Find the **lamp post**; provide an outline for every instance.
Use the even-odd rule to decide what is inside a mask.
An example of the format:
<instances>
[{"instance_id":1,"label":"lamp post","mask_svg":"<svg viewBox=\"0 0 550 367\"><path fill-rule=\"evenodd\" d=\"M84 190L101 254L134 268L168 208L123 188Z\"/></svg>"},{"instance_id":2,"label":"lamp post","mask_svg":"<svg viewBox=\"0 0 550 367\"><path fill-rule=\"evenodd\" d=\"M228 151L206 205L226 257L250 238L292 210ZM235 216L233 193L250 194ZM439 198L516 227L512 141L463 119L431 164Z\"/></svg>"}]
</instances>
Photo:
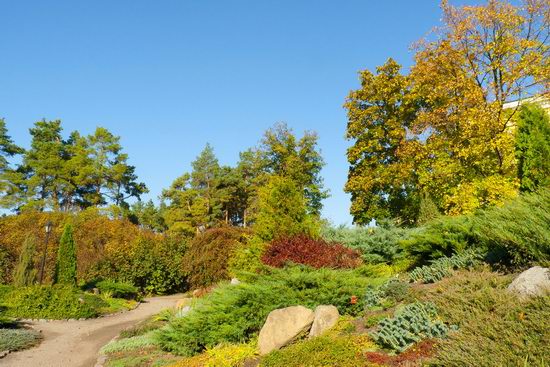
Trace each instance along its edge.
<instances>
[{"instance_id":1,"label":"lamp post","mask_svg":"<svg viewBox=\"0 0 550 367\"><path fill-rule=\"evenodd\" d=\"M47 253L47 249L50 235L52 228L52 222L48 221L45 226L45 230L46 234L44 247L42 260L41 262L40 281L40 285L42 285L43 281L45 268Z\"/></svg>"}]
</instances>

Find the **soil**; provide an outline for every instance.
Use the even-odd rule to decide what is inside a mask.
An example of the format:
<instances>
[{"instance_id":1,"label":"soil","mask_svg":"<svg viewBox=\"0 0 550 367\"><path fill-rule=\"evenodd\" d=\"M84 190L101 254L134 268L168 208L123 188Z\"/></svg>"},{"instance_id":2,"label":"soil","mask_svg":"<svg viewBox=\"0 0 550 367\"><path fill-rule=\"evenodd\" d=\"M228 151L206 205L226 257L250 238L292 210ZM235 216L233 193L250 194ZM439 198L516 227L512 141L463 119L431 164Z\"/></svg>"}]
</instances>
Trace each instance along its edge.
<instances>
[{"instance_id":1,"label":"soil","mask_svg":"<svg viewBox=\"0 0 550 367\"><path fill-rule=\"evenodd\" d=\"M30 323L29 326L42 332L43 340L39 346L28 350L13 353L0 360L0 366L13 367L91 367L95 366L100 348L117 336L122 330L127 329L161 311L175 306L181 295L147 298L134 310L99 318L80 321L53 321L42 323Z\"/></svg>"}]
</instances>

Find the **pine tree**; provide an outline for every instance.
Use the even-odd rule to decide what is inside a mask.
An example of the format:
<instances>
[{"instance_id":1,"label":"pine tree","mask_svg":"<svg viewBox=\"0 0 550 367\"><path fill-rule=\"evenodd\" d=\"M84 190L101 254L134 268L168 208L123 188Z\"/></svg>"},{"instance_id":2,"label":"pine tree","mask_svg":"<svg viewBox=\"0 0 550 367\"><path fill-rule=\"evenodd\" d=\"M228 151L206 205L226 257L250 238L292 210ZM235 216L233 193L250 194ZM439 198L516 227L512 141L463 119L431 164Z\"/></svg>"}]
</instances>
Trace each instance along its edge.
<instances>
[{"instance_id":1,"label":"pine tree","mask_svg":"<svg viewBox=\"0 0 550 367\"><path fill-rule=\"evenodd\" d=\"M76 248L73 236L73 229L71 225L67 224L64 229L60 242L55 272L54 283L72 285L76 285L76 275L77 269Z\"/></svg>"},{"instance_id":2,"label":"pine tree","mask_svg":"<svg viewBox=\"0 0 550 367\"><path fill-rule=\"evenodd\" d=\"M36 270L34 264L34 257L36 250L36 239L30 235L26 237L20 254L19 261L15 269L13 282L15 286L19 287L28 286L33 284L36 276Z\"/></svg>"},{"instance_id":3,"label":"pine tree","mask_svg":"<svg viewBox=\"0 0 550 367\"><path fill-rule=\"evenodd\" d=\"M520 180L520 191L534 191L537 187L550 185L550 119L548 115L542 107L531 104L526 104L521 107L516 137L516 156L518 160L518 176Z\"/></svg>"}]
</instances>

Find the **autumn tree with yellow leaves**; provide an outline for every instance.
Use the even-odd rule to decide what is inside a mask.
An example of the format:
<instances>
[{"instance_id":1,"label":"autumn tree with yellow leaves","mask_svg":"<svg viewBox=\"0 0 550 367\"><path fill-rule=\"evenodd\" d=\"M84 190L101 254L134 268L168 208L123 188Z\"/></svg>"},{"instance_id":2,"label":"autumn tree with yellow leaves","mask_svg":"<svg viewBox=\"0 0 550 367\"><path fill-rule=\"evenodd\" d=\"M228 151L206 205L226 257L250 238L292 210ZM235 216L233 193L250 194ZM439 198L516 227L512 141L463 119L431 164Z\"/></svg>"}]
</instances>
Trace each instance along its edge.
<instances>
[{"instance_id":1,"label":"autumn tree with yellow leaves","mask_svg":"<svg viewBox=\"0 0 550 367\"><path fill-rule=\"evenodd\" d=\"M518 7L504 1L490 0L486 5L455 7L443 1L443 25L434 31L433 40L422 40L416 44L415 62L408 75L401 74L399 65L391 58L373 74L367 70L360 73L361 88L350 93L345 105L348 112L347 138L355 142L348 152L350 167L346 189L352 196L352 214L356 223L365 224L372 219L397 218L406 223L415 223L422 200L430 199L443 212L451 215L471 212L477 208L500 203L516 195L518 191L517 164L514 152L514 128L518 113L517 108L506 109L505 103L548 92L550 84L550 3L546 0L526 0Z\"/></svg>"}]
</instances>

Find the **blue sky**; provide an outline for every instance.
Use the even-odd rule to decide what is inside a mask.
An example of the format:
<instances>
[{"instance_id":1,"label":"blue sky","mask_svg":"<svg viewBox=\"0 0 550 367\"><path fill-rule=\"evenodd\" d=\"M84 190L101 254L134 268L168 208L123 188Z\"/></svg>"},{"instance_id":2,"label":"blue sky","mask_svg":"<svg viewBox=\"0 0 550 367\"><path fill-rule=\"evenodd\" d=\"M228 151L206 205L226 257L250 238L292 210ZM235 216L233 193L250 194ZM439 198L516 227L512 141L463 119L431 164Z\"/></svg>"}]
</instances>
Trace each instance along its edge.
<instances>
[{"instance_id":1,"label":"blue sky","mask_svg":"<svg viewBox=\"0 0 550 367\"><path fill-rule=\"evenodd\" d=\"M390 56L405 65L411 65L410 45L437 25L441 16L438 1L428 0L358 1L295 0L169 1L120 0L70 1L18 1L0 2L2 20L0 70L0 116L5 118L11 135L21 146L29 145L28 129L38 119L62 119L66 135L74 129L88 134L101 125L122 137L122 143L140 178L152 190L146 198L154 198L178 176L190 169L190 163L209 141L222 164L235 164L239 152L256 144L264 131L278 121L285 121L298 133L313 129L320 134L320 145L327 164L323 172L325 183L332 196L325 203L324 216L337 224L350 223L349 198L343 191L348 167L345 154L348 143L344 138L346 115L342 105L348 92L358 86L357 71L381 64Z\"/></svg>"}]
</instances>

